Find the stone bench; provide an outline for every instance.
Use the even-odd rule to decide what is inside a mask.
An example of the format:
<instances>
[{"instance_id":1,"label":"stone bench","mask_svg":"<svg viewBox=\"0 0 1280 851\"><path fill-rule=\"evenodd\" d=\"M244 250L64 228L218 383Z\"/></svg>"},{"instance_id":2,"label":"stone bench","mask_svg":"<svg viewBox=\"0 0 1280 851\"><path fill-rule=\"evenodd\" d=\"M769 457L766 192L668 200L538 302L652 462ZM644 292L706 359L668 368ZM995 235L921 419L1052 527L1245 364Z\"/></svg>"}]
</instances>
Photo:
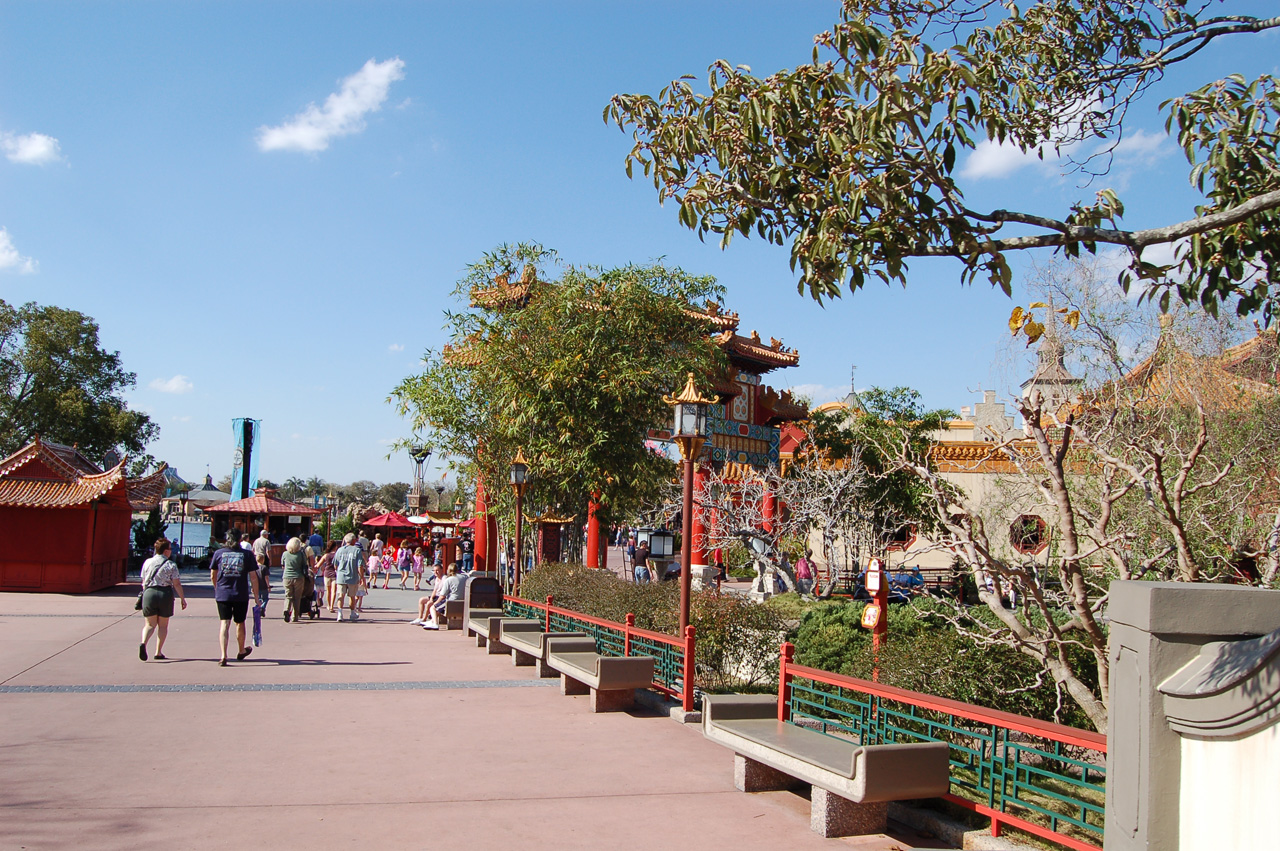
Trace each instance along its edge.
<instances>
[{"instance_id":1,"label":"stone bench","mask_svg":"<svg viewBox=\"0 0 1280 851\"><path fill-rule=\"evenodd\" d=\"M492 614L492 610L473 610L465 625L467 638L475 637L477 647L487 647L489 655L499 655L511 652L509 647L501 641L502 622L509 621L518 631L524 624L528 624L534 629L540 629L539 623L522 618L508 617L500 612Z\"/></svg>"},{"instance_id":2,"label":"stone bench","mask_svg":"<svg viewBox=\"0 0 1280 851\"><path fill-rule=\"evenodd\" d=\"M539 621L526 620L523 625L516 623L501 623L497 639L511 649L513 666L531 666L537 664L540 678L559 677L559 673L548 666L546 658L546 641L551 638L589 638L588 633L576 631L556 632L547 633L542 631L542 625Z\"/></svg>"},{"instance_id":3,"label":"stone bench","mask_svg":"<svg viewBox=\"0 0 1280 851\"><path fill-rule=\"evenodd\" d=\"M591 712L619 711L631 708L635 702L635 689L648 687L652 683L655 659L646 656L612 657L595 653L595 642L593 638L549 637L544 643L547 666L561 674L561 692L566 695L590 694Z\"/></svg>"},{"instance_id":4,"label":"stone bench","mask_svg":"<svg viewBox=\"0 0 1280 851\"><path fill-rule=\"evenodd\" d=\"M944 743L885 744L867 746L777 720L777 698L769 695L704 695L703 702L704 736L735 751L734 786L744 792L788 790L800 783L811 785L811 829L825 837L833 837L885 832L888 801L938 797L949 791L949 746Z\"/></svg>"}]
</instances>

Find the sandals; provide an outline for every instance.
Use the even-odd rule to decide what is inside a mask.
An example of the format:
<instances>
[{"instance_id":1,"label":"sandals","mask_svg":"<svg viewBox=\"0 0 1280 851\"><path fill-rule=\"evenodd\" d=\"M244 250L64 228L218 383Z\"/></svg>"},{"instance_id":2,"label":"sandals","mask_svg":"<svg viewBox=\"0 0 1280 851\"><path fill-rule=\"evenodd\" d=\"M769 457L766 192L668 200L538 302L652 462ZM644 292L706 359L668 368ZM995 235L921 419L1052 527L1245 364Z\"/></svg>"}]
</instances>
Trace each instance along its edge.
<instances>
[{"instance_id":1,"label":"sandals","mask_svg":"<svg viewBox=\"0 0 1280 851\"><path fill-rule=\"evenodd\" d=\"M238 653L236 657L238 661L242 661L251 654L253 647L246 647L243 651Z\"/></svg>"}]
</instances>

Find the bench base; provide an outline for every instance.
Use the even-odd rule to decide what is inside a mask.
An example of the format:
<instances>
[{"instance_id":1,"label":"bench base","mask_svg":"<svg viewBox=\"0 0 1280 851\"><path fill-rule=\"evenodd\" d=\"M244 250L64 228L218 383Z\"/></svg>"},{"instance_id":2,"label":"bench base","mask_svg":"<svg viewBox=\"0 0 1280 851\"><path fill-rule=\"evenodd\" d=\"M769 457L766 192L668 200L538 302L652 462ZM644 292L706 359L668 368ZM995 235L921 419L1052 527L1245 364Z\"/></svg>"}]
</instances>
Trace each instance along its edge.
<instances>
[{"instance_id":1,"label":"bench base","mask_svg":"<svg viewBox=\"0 0 1280 851\"><path fill-rule=\"evenodd\" d=\"M511 657L513 666L532 666L539 660L535 656L520 650L512 648L512 652Z\"/></svg>"},{"instance_id":2,"label":"bench base","mask_svg":"<svg viewBox=\"0 0 1280 851\"><path fill-rule=\"evenodd\" d=\"M734 785L740 792L757 792L793 790L803 788L806 784L779 770L740 754L734 754Z\"/></svg>"},{"instance_id":3,"label":"bench base","mask_svg":"<svg viewBox=\"0 0 1280 851\"><path fill-rule=\"evenodd\" d=\"M887 827L887 803L856 803L815 786L811 788L811 808L810 825L812 830L825 838L884 833Z\"/></svg>"},{"instance_id":4,"label":"bench base","mask_svg":"<svg viewBox=\"0 0 1280 851\"><path fill-rule=\"evenodd\" d=\"M584 683L565 674L561 674L561 694L568 696L590 695L590 711L595 713L631 710L635 704L635 688L611 689L595 689Z\"/></svg>"},{"instance_id":5,"label":"bench base","mask_svg":"<svg viewBox=\"0 0 1280 851\"><path fill-rule=\"evenodd\" d=\"M510 648L500 641L490 639L487 643L487 655L503 655L510 652Z\"/></svg>"},{"instance_id":6,"label":"bench base","mask_svg":"<svg viewBox=\"0 0 1280 851\"><path fill-rule=\"evenodd\" d=\"M570 677L566 674L560 674L561 680L561 694L567 696L577 696L589 694L591 690L588 685Z\"/></svg>"},{"instance_id":7,"label":"bench base","mask_svg":"<svg viewBox=\"0 0 1280 851\"><path fill-rule=\"evenodd\" d=\"M630 710L635 706L635 689L617 689L615 690L591 690L590 707L593 713Z\"/></svg>"},{"instance_id":8,"label":"bench base","mask_svg":"<svg viewBox=\"0 0 1280 851\"><path fill-rule=\"evenodd\" d=\"M811 786L811 803L810 824L813 831L826 838L883 833L887 826L887 803L856 803L816 786ZM806 784L781 771L740 754L734 754L734 786L744 792L782 791L803 788Z\"/></svg>"}]
</instances>

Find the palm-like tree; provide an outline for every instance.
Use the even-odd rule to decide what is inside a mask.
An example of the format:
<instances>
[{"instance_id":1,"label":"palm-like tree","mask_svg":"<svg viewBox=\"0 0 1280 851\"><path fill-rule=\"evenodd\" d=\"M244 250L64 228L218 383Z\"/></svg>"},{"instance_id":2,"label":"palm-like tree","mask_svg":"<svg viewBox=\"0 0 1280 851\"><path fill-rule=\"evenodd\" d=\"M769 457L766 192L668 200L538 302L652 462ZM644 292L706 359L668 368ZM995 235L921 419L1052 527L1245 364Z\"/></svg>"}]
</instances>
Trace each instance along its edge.
<instances>
[{"instance_id":1,"label":"palm-like tree","mask_svg":"<svg viewBox=\"0 0 1280 851\"><path fill-rule=\"evenodd\" d=\"M291 501L295 501L303 494L306 483L300 478L296 477L291 477L286 479L281 488L282 494L284 498Z\"/></svg>"}]
</instances>

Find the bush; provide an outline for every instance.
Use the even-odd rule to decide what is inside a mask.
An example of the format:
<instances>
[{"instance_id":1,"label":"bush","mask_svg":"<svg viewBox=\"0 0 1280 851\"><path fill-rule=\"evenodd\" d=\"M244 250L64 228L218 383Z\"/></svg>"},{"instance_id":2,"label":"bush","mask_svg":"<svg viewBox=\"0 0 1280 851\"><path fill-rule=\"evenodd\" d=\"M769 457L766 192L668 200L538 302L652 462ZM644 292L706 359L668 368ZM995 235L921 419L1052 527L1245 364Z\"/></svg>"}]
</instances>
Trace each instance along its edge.
<instances>
[{"instance_id":1,"label":"bush","mask_svg":"<svg viewBox=\"0 0 1280 851\"><path fill-rule=\"evenodd\" d=\"M690 623L695 627L697 640L695 659L698 686L707 692L777 685L779 646L786 633L786 619L776 609L756 604L741 597L707 590L693 592L690 601ZM574 564L541 565L522 580L521 597L542 602L550 594L557 606L623 624L628 613L635 615L636 627L677 636L679 621L679 584L673 581L643 585L627 582L608 571L590 569Z\"/></svg>"},{"instance_id":2,"label":"bush","mask_svg":"<svg viewBox=\"0 0 1280 851\"><path fill-rule=\"evenodd\" d=\"M879 656L879 681L885 684L1045 720L1093 729L1087 718L1064 695L1061 710L1053 682L1035 660L1005 646L984 646L958 632L952 625L930 614L931 602L923 600L911 605L890 606L888 632ZM863 603L830 600L808 610L795 634L796 663L853 677L871 679L876 662L872 652L872 635L860 625ZM975 616L982 617L986 610L974 610Z\"/></svg>"}]
</instances>

